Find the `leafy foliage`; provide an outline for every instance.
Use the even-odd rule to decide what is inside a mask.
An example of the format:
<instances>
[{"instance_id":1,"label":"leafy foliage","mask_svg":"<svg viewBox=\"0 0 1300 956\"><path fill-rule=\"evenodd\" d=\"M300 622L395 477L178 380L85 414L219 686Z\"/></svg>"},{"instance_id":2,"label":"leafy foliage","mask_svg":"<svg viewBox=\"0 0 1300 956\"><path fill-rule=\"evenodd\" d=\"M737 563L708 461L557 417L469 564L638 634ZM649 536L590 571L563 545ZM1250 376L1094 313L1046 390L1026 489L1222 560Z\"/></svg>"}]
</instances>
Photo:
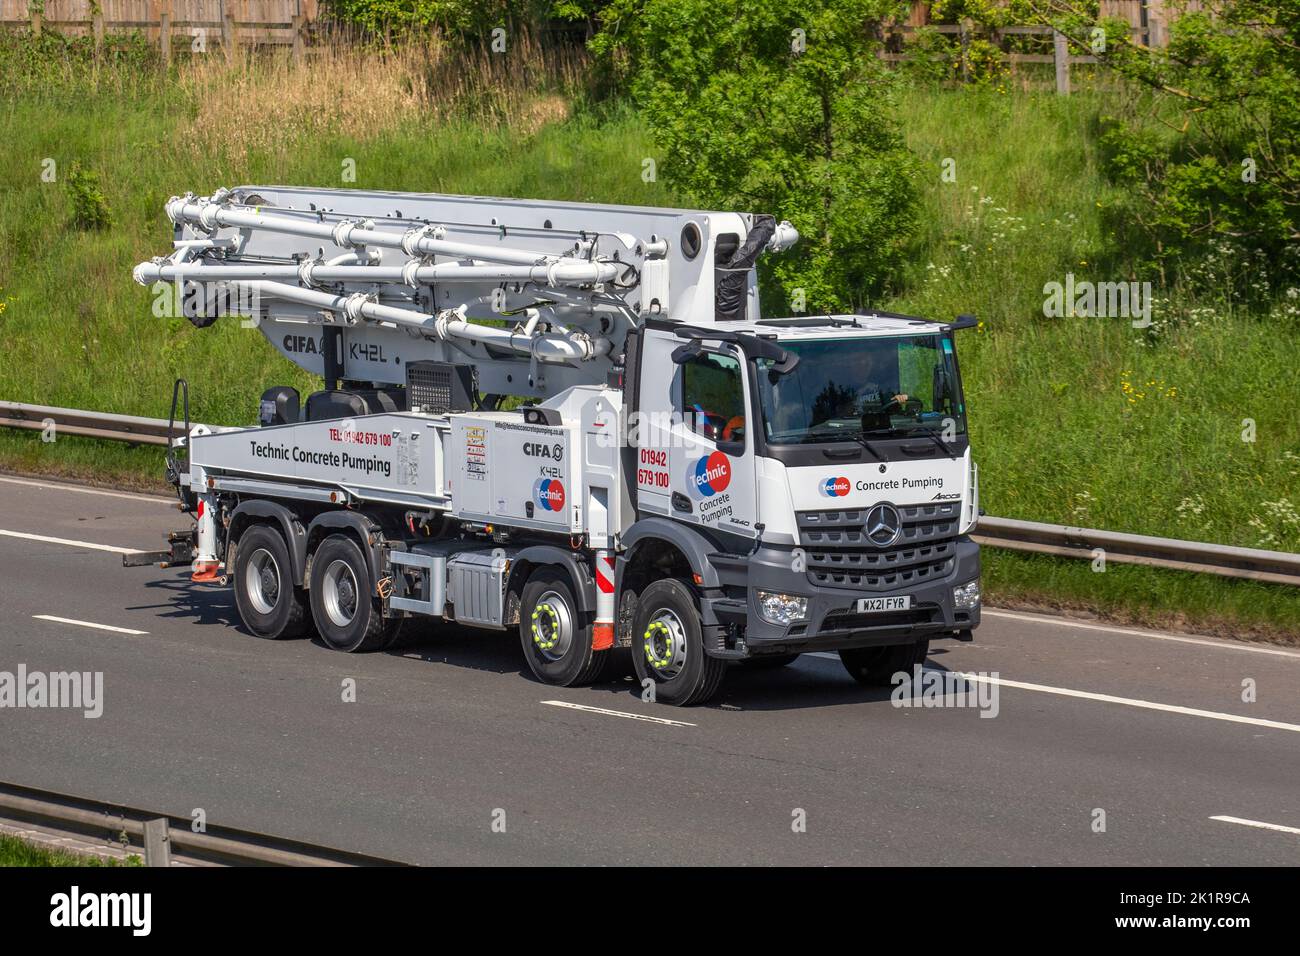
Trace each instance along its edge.
<instances>
[{"instance_id":1,"label":"leafy foliage","mask_svg":"<svg viewBox=\"0 0 1300 956\"><path fill-rule=\"evenodd\" d=\"M74 162L66 178L66 186L73 210L72 224L77 228L85 230L101 230L112 224L112 218L96 172L83 168L79 162Z\"/></svg>"},{"instance_id":2,"label":"leafy foliage","mask_svg":"<svg viewBox=\"0 0 1300 956\"><path fill-rule=\"evenodd\" d=\"M386 30L436 27L456 33L484 35L498 26L503 28L537 26L551 16L564 17L583 6L573 2L554 4L549 0L326 0L327 9L335 19L378 33ZM559 11L552 11L553 6L565 8Z\"/></svg>"},{"instance_id":3,"label":"leafy foliage","mask_svg":"<svg viewBox=\"0 0 1300 956\"><path fill-rule=\"evenodd\" d=\"M1108 35L1103 61L1143 90L1102 125L1100 142L1108 176L1129 188L1129 199L1109 210L1116 233L1145 249L1167 279L1189 277L1188 264L1209 253L1230 252L1242 260L1269 264L1265 294L1275 293L1300 277L1299 217L1300 213L1300 0L1220 0L1204 10L1183 13L1180 3L1166 5L1183 15L1172 22L1167 48L1150 48L1136 44L1121 23L1103 23ZM1042 5L1047 16L1082 46L1099 22L1083 5L1059 1Z\"/></svg>"},{"instance_id":4,"label":"leafy foliage","mask_svg":"<svg viewBox=\"0 0 1300 956\"><path fill-rule=\"evenodd\" d=\"M892 0L615 0L603 14L603 29L592 47L630 86L666 155L661 171L671 186L702 205L765 212L789 219L804 238L793 250L767 262L789 300L802 288L806 312L845 309L864 304L885 287L913 233L916 215L915 160L904 144L891 108L896 79L875 56L881 18L900 13L900 5Z\"/></svg>"}]
</instances>

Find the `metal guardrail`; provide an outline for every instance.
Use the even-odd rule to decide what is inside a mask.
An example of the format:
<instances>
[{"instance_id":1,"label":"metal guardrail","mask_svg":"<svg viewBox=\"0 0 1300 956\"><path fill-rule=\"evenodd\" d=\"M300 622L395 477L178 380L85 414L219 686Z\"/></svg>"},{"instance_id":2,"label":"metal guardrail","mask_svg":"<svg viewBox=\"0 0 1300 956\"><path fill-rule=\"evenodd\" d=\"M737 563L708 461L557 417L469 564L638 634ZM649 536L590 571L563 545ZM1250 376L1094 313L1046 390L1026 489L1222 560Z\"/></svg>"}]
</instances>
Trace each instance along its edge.
<instances>
[{"instance_id":1,"label":"metal guardrail","mask_svg":"<svg viewBox=\"0 0 1300 956\"><path fill-rule=\"evenodd\" d=\"M196 862L221 865L298 866L406 866L398 861L232 828L208 825L201 834L191 831L191 820L143 810L0 781L0 820L55 826L61 830L86 835L129 850L138 849L147 866L168 866L174 852Z\"/></svg>"},{"instance_id":2,"label":"metal guardrail","mask_svg":"<svg viewBox=\"0 0 1300 956\"><path fill-rule=\"evenodd\" d=\"M166 445L168 440L168 422L164 420L5 401L0 401L0 426L28 429L41 430L52 424L57 433L119 441L135 444Z\"/></svg>"},{"instance_id":3,"label":"metal guardrail","mask_svg":"<svg viewBox=\"0 0 1300 956\"><path fill-rule=\"evenodd\" d=\"M1068 558L1093 559L1100 554L1106 561L1197 572L1300 587L1300 554L1229 546L993 517L984 515L971 535L979 544Z\"/></svg>"},{"instance_id":4,"label":"metal guardrail","mask_svg":"<svg viewBox=\"0 0 1300 956\"><path fill-rule=\"evenodd\" d=\"M982 516L972 536L979 544L1013 550L1079 559L1095 559L1099 548L1107 561L1196 572L1300 587L1300 555L1287 553L994 517ZM167 444L168 421L13 402L0 402L0 426L40 429L52 422L57 432L141 444Z\"/></svg>"}]
</instances>

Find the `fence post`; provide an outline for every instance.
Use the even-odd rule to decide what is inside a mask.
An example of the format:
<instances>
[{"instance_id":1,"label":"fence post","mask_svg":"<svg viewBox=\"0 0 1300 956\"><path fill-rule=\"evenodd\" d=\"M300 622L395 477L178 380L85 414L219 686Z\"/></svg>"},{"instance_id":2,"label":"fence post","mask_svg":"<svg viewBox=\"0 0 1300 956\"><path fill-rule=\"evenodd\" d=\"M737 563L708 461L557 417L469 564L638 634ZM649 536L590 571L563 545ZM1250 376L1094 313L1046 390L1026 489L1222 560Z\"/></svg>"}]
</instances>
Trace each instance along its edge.
<instances>
[{"instance_id":1,"label":"fence post","mask_svg":"<svg viewBox=\"0 0 1300 956\"><path fill-rule=\"evenodd\" d=\"M170 867L170 844L167 817L145 821L144 826L144 845L145 865L151 867Z\"/></svg>"},{"instance_id":2,"label":"fence post","mask_svg":"<svg viewBox=\"0 0 1300 956\"><path fill-rule=\"evenodd\" d=\"M92 19L92 32L94 39L94 45L97 54L101 52L104 44L105 31L104 18L102 10L97 3L93 8Z\"/></svg>"},{"instance_id":3,"label":"fence post","mask_svg":"<svg viewBox=\"0 0 1300 956\"><path fill-rule=\"evenodd\" d=\"M1069 49L1066 36L1059 31L1053 31L1055 76L1056 80L1056 90L1058 94L1068 95L1070 91L1069 62Z\"/></svg>"},{"instance_id":4,"label":"fence post","mask_svg":"<svg viewBox=\"0 0 1300 956\"><path fill-rule=\"evenodd\" d=\"M969 32L971 21L964 17L959 24L960 49L962 78L964 84L969 82Z\"/></svg>"},{"instance_id":5,"label":"fence post","mask_svg":"<svg viewBox=\"0 0 1300 956\"><path fill-rule=\"evenodd\" d=\"M227 4L224 10L222 19L223 23L223 45L228 63L233 64L235 59L236 45L236 28L234 15Z\"/></svg>"},{"instance_id":6,"label":"fence post","mask_svg":"<svg viewBox=\"0 0 1300 956\"><path fill-rule=\"evenodd\" d=\"M1166 46L1168 41L1163 7L1158 8L1148 8L1147 33L1147 45L1151 48L1161 48Z\"/></svg>"},{"instance_id":7,"label":"fence post","mask_svg":"<svg viewBox=\"0 0 1300 956\"><path fill-rule=\"evenodd\" d=\"M304 54L305 37L304 36L304 17L300 14L296 14L291 17L293 34L292 47L292 56L295 61L301 61Z\"/></svg>"},{"instance_id":8,"label":"fence post","mask_svg":"<svg viewBox=\"0 0 1300 956\"><path fill-rule=\"evenodd\" d=\"M171 34L171 3L166 3L161 6L159 17L159 39L161 56L164 69L169 69L171 62L172 51Z\"/></svg>"},{"instance_id":9,"label":"fence post","mask_svg":"<svg viewBox=\"0 0 1300 956\"><path fill-rule=\"evenodd\" d=\"M42 10L40 6L34 4L29 6L30 24L31 33L35 36L40 36L42 29Z\"/></svg>"}]
</instances>

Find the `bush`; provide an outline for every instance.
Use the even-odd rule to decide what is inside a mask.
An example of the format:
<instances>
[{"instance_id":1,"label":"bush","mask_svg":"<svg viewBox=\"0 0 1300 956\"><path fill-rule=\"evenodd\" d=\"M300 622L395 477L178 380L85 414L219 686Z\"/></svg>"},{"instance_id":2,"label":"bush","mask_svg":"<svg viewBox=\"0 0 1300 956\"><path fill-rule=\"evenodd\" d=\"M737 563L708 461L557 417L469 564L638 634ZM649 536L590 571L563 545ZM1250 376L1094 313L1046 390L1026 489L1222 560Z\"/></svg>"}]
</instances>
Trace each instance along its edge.
<instances>
[{"instance_id":1,"label":"bush","mask_svg":"<svg viewBox=\"0 0 1300 956\"><path fill-rule=\"evenodd\" d=\"M1152 49L1135 44L1121 23L1104 22L1108 42L1102 61L1131 81L1138 92L1100 131L1105 170L1112 181L1129 188L1129 200L1110 210L1114 228L1159 267L1167 281L1191 278L1189 267L1208 254L1231 248L1244 258L1270 264L1264 289L1252 291L1272 296L1300 281L1300 258L1295 247L1300 231L1300 0L1223 0L1210 12L1187 13L1172 23L1168 48ZM1054 21L1079 45L1085 45L1099 22L1089 5L1056 0Z\"/></svg>"},{"instance_id":2,"label":"bush","mask_svg":"<svg viewBox=\"0 0 1300 956\"><path fill-rule=\"evenodd\" d=\"M112 219L106 200L101 188L98 175L93 171L84 169L79 162L74 162L66 178L66 185L73 209L72 226L85 230L101 230L111 225Z\"/></svg>"}]
</instances>

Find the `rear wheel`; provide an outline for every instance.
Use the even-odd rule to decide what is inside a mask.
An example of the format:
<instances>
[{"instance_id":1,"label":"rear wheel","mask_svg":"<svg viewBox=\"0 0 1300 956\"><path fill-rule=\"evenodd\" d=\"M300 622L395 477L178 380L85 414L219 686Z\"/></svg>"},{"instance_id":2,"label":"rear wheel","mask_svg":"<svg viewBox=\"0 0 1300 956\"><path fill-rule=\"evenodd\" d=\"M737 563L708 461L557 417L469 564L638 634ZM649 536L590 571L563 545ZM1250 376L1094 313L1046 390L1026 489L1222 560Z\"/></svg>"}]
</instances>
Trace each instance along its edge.
<instances>
[{"instance_id":1,"label":"rear wheel","mask_svg":"<svg viewBox=\"0 0 1300 956\"><path fill-rule=\"evenodd\" d=\"M244 532L237 544L233 573L236 602L241 619L247 629L258 638L275 639L299 636L306 630L309 622L307 597L303 590L293 585L291 560L283 537L276 529L264 525L254 525Z\"/></svg>"},{"instance_id":2,"label":"rear wheel","mask_svg":"<svg viewBox=\"0 0 1300 956\"><path fill-rule=\"evenodd\" d=\"M376 650L386 645L400 622L383 619L381 603L373 597L374 587L365 557L356 541L349 536L336 534L327 537L317 549L312 560L310 598L313 619L323 641L333 649L349 652Z\"/></svg>"},{"instance_id":3,"label":"rear wheel","mask_svg":"<svg viewBox=\"0 0 1300 956\"><path fill-rule=\"evenodd\" d=\"M592 624L579 609L567 574L552 568L543 567L533 572L523 588L520 606L520 639L525 658L532 673L542 682L558 686L574 686L592 683L598 678L609 656L607 651L592 651Z\"/></svg>"},{"instance_id":4,"label":"rear wheel","mask_svg":"<svg viewBox=\"0 0 1300 956\"><path fill-rule=\"evenodd\" d=\"M652 582L640 595L634 624L632 656L638 680L644 686L647 679L655 681L655 700L672 705L687 706L707 701L717 692L725 672L725 660L710 657L705 653L700 619L693 594L685 583L675 578Z\"/></svg>"},{"instance_id":5,"label":"rear wheel","mask_svg":"<svg viewBox=\"0 0 1300 956\"><path fill-rule=\"evenodd\" d=\"M859 683L869 686L887 686L891 684L893 675L901 671L907 673L911 679L914 667L923 663L928 654L929 641L923 640L906 644L869 647L841 650L839 654L846 669Z\"/></svg>"}]
</instances>

